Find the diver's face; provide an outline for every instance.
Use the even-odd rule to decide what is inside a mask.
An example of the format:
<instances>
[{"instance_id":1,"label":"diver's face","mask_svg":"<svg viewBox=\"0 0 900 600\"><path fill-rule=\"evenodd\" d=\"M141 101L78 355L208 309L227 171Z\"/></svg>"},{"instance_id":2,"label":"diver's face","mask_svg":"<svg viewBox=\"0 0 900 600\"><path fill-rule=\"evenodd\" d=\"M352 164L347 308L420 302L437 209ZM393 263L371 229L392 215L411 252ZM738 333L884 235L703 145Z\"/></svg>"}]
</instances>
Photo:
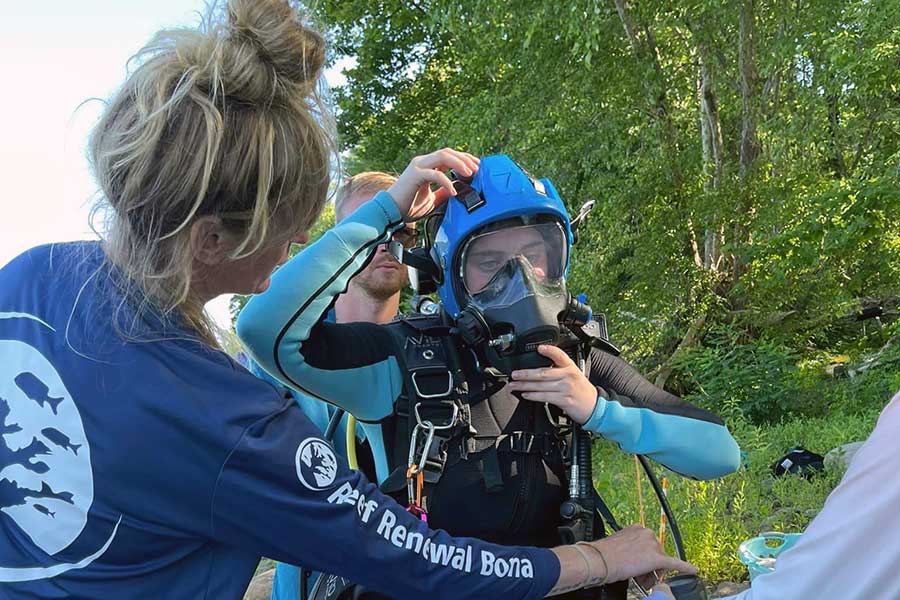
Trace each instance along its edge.
<instances>
[{"instance_id":1,"label":"diver's face","mask_svg":"<svg viewBox=\"0 0 900 600\"><path fill-rule=\"evenodd\" d=\"M548 259L545 241L539 232L530 227L515 227L508 229L502 229L482 236L472 241L467 253L464 270L465 284L470 294L474 294L484 289L496 273L511 259L522 256L530 263L536 276L543 280L548 271Z\"/></svg>"}]
</instances>

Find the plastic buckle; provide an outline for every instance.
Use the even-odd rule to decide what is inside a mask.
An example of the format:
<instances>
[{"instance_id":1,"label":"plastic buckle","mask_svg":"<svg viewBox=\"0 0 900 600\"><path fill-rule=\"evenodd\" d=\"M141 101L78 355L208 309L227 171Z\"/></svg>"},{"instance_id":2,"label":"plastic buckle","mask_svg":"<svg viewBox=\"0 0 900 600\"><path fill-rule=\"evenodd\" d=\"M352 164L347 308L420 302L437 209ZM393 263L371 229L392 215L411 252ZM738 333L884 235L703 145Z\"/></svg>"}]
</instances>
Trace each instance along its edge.
<instances>
[{"instance_id":1,"label":"plastic buckle","mask_svg":"<svg viewBox=\"0 0 900 600\"><path fill-rule=\"evenodd\" d=\"M449 420L446 424L438 425L434 425L430 420L423 421L419 411L420 403L416 403L414 406L414 411L417 423L417 428L420 426L426 427L426 423L435 430L445 430L453 428L458 422L459 407L454 401L444 400L446 401L441 401L437 404L447 404L451 409L451 416Z\"/></svg>"}]
</instances>

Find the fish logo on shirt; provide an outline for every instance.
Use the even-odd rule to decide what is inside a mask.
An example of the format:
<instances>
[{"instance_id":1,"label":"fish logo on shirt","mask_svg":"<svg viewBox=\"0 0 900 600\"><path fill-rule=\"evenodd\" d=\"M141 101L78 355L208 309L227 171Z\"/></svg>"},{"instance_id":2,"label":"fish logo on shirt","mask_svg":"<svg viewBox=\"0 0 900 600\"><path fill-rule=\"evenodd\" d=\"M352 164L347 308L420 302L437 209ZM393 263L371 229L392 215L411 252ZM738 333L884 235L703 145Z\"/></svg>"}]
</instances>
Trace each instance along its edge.
<instances>
[{"instance_id":1,"label":"fish logo on shirt","mask_svg":"<svg viewBox=\"0 0 900 600\"><path fill-rule=\"evenodd\" d=\"M57 413L59 404L65 399L62 397L53 397L49 395L49 389L45 383L36 375L30 372L24 372L16 376L14 380L17 386L27 397L43 407L46 403L50 408L55 416Z\"/></svg>"},{"instance_id":2,"label":"fish logo on shirt","mask_svg":"<svg viewBox=\"0 0 900 600\"><path fill-rule=\"evenodd\" d=\"M52 442L52 443L65 449L70 450L77 455L77 451L82 446L79 444L71 444L70 438L55 428L49 427L41 430L41 432L45 438Z\"/></svg>"},{"instance_id":3,"label":"fish logo on shirt","mask_svg":"<svg viewBox=\"0 0 900 600\"><path fill-rule=\"evenodd\" d=\"M113 528L100 531L96 543L72 557L76 542L85 531L97 529L90 517L95 496L90 447L77 404L59 371L41 349L52 342L57 330L38 317L25 313L0 312L0 356L4 357L0 364L0 520L5 524L0 529L0 583L32 581L52 578L67 571L86 567L104 553L115 537L120 519ZM66 560L55 558L66 550Z\"/></svg>"}]
</instances>

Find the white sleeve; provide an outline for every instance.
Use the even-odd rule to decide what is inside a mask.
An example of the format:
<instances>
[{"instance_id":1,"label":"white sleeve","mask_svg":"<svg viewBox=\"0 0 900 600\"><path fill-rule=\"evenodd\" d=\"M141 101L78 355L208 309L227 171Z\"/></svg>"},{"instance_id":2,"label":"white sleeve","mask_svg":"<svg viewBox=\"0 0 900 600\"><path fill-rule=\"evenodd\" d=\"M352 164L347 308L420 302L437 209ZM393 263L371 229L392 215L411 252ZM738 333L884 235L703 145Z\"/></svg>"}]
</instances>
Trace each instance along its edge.
<instances>
[{"instance_id":1,"label":"white sleeve","mask_svg":"<svg viewBox=\"0 0 900 600\"><path fill-rule=\"evenodd\" d=\"M778 556L775 572L757 577L750 589L726 600L777 600L834 599L849 600L900 599L900 519L897 514L900 504L900 460L897 455L900 438L900 392L882 412L873 432L858 452L841 482L829 496L822 510L811 523L794 547Z\"/></svg>"}]
</instances>

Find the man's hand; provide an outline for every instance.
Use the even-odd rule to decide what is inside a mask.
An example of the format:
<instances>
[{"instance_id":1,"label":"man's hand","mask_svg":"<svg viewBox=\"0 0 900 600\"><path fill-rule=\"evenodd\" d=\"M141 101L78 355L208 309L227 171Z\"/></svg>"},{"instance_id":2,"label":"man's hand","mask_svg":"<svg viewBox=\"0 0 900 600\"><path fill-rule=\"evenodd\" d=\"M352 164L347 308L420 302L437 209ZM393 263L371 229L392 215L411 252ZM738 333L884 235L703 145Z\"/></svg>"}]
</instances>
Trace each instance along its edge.
<instances>
[{"instance_id":1,"label":"man's hand","mask_svg":"<svg viewBox=\"0 0 900 600\"><path fill-rule=\"evenodd\" d=\"M584 375L581 370L563 350L554 346L542 345L537 348L539 353L553 361L554 366L542 368L517 370L512 373L512 380L507 387L512 391L520 392L522 397L528 400L544 402L556 405L577 423L582 424L589 419L596 405L597 399L597 390Z\"/></svg>"}]
</instances>

